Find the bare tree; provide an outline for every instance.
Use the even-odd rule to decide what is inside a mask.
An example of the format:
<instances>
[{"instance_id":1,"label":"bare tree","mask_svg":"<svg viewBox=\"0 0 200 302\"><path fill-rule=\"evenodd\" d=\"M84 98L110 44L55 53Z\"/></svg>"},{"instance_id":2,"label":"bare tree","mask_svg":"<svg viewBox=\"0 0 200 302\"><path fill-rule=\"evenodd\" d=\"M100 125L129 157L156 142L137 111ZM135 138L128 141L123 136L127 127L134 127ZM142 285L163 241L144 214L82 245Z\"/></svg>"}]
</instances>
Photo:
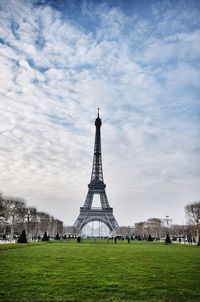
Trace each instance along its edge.
<instances>
[{"instance_id":1,"label":"bare tree","mask_svg":"<svg viewBox=\"0 0 200 302\"><path fill-rule=\"evenodd\" d=\"M116 231L116 236L120 236L127 237L125 236L131 237L134 233L134 228L130 226L120 226Z\"/></svg>"},{"instance_id":2,"label":"bare tree","mask_svg":"<svg viewBox=\"0 0 200 302\"><path fill-rule=\"evenodd\" d=\"M50 215L44 212L37 212L38 227L37 234L41 236L43 234L48 231L48 227L50 218Z\"/></svg>"},{"instance_id":3,"label":"bare tree","mask_svg":"<svg viewBox=\"0 0 200 302\"><path fill-rule=\"evenodd\" d=\"M6 214L6 207L2 193L0 193L0 231L4 237L5 233L6 235L6 229L8 218Z\"/></svg>"},{"instance_id":4,"label":"bare tree","mask_svg":"<svg viewBox=\"0 0 200 302\"><path fill-rule=\"evenodd\" d=\"M54 229L55 233L59 233L57 234L61 235L63 234L63 222L57 219L55 219L54 224Z\"/></svg>"},{"instance_id":5,"label":"bare tree","mask_svg":"<svg viewBox=\"0 0 200 302\"><path fill-rule=\"evenodd\" d=\"M55 231L54 233L55 224L55 220L53 216L50 216L48 228L48 232L54 239L54 235Z\"/></svg>"},{"instance_id":6,"label":"bare tree","mask_svg":"<svg viewBox=\"0 0 200 302\"><path fill-rule=\"evenodd\" d=\"M2 223L4 221L5 217L5 205L4 205L2 193L0 193L0 223Z\"/></svg>"},{"instance_id":7,"label":"bare tree","mask_svg":"<svg viewBox=\"0 0 200 302\"><path fill-rule=\"evenodd\" d=\"M36 208L29 207L24 209L25 221L26 227L27 237L30 237L30 235L33 235L33 232L36 222L37 211Z\"/></svg>"},{"instance_id":8,"label":"bare tree","mask_svg":"<svg viewBox=\"0 0 200 302\"><path fill-rule=\"evenodd\" d=\"M80 234L79 233L79 231L76 227L72 226L64 226L63 229L64 233L71 236L72 234L72 236Z\"/></svg>"},{"instance_id":9,"label":"bare tree","mask_svg":"<svg viewBox=\"0 0 200 302\"><path fill-rule=\"evenodd\" d=\"M25 204L23 199L11 197L7 197L3 199L6 207L6 214L11 227L11 239L13 239L13 237L15 229L17 223L25 221L24 220L24 212Z\"/></svg>"},{"instance_id":10,"label":"bare tree","mask_svg":"<svg viewBox=\"0 0 200 302\"><path fill-rule=\"evenodd\" d=\"M199 241L200 222L200 201L198 201L189 204L185 206L185 211L188 218L189 224L193 226L196 232L197 241Z\"/></svg>"},{"instance_id":11,"label":"bare tree","mask_svg":"<svg viewBox=\"0 0 200 302\"><path fill-rule=\"evenodd\" d=\"M145 222L137 222L139 223L135 223L135 235L137 235L138 236L139 234L142 238L144 236L144 232Z\"/></svg>"},{"instance_id":12,"label":"bare tree","mask_svg":"<svg viewBox=\"0 0 200 302\"><path fill-rule=\"evenodd\" d=\"M3 206L3 202L2 193L0 191L0 213L2 213Z\"/></svg>"},{"instance_id":13,"label":"bare tree","mask_svg":"<svg viewBox=\"0 0 200 302\"><path fill-rule=\"evenodd\" d=\"M25 228L29 237L31 235L35 237L39 235L41 236L46 232L53 235L53 237L55 233L63 234L63 222L53 217L46 213L42 212L37 212L37 209L33 207L26 207L24 200L20 198L12 197L4 197L0 191L0 232L4 234L6 233L6 229L9 230L11 239L13 239L14 233L17 231L19 234Z\"/></svg>"},{"instance_id":14,"label":"bare tree","mask_svg":"<svg viewBox=\"0 0 200 302\"><path fill-rule=\"evenodd\" d=\"M173 224L175 225L171 225L170 230L170 235L171 233L173 237L177 237L186 233L186 227L183 225Z\"/></svg>"}]
</instances>

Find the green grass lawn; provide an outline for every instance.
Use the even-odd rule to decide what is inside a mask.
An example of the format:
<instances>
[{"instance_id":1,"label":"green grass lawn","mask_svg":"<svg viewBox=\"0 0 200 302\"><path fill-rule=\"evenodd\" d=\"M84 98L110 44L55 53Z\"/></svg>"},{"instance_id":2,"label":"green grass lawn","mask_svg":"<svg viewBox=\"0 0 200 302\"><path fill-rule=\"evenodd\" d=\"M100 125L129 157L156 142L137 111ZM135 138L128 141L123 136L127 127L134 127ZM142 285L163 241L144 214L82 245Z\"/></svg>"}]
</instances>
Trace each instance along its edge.
<instances>
[{"instance_id":1,"label":"green grass lawn","mask_svg":"<svg viewBox=\"0 0 200 302\"><path fill-rule=\"evenodd\" d=\"M160 301L188 301L200 302L200 247L195 246L171 244L167 245L161 243L135 242L130 244L124 243L117 243L102 241L93 242L84 241L80 244L65 241L57 242L54 241L45 243L13 244L0 244L0 301L16 301L14 302L44 301L147 301L153 302Z\"/></svg>"}]
</instances>

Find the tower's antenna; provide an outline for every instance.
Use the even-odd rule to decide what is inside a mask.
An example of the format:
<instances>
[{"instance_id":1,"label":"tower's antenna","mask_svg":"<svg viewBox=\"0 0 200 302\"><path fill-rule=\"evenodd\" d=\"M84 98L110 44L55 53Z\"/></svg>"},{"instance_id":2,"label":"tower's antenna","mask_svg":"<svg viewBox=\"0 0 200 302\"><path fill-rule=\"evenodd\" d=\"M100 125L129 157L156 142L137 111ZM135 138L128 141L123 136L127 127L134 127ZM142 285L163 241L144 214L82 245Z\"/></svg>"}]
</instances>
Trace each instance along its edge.
<instances>
[{"instance_id":1,"label":"tower's antenna","mask_svg":"<svg viewBox=\"0 0 200 302\"><path fill-rule=\"evenodd\" d=\"M98 118L99 116L99 107L98 109Z\"/></svg>"}]
</instances>

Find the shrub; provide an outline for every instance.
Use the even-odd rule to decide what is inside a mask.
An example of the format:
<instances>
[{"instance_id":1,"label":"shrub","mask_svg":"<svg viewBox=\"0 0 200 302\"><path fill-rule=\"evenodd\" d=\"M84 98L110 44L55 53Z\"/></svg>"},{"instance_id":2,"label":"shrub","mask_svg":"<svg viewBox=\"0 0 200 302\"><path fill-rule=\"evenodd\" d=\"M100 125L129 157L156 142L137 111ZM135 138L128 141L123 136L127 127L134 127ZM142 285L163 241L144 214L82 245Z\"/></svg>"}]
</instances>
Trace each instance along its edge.
<instances>
[{"instance_id":1,"label":"shrub","mask_svg":"<svg viewBox=\"0 0 200 302\"><path fill-rule=\"evenodd\" d=\"M153 241L153 239L151 235L152 234L149 234L148 239L148 241Z\"/></svg>"},{"instance_id":2,"label":"shrub","mask_svg":"<svg viewBox=\"0 0 200 302\"><path fill-rule=\"evenodd\" d=\"M49 239L46 232L45 231L43 238L40 240L45 241L49 241Z\"/></svg>"},{"instance_id":3,"label":"shrub","mask_svg":"<svg viewBox=\"0 0 200 302\"><path fill-rule=\"evenodd\" d=\"M167 244L171 243L171 240L168 233L165 240L166 245Z\"/></svg>"},{"instance_id":4,"label":"shrub","mask_svg":"<svg viewBox=\"0 0 200 302\"><path fill-rule=\"evenodd\" d=\"M57 233L54 239L56 240L60 240L59 234Z\"/></svg>"},{"instance_id":5,"label":"shrub","mask_svg":"<svg viewBox=\"0 0 200 302\"><path fill-rule=\"evenodd\" d=\"M18 241L16 242L21 243L27 243L28 242L26 236L25 230L23 230L22 233L18 239Z\"/></svg>"}]
</instances>

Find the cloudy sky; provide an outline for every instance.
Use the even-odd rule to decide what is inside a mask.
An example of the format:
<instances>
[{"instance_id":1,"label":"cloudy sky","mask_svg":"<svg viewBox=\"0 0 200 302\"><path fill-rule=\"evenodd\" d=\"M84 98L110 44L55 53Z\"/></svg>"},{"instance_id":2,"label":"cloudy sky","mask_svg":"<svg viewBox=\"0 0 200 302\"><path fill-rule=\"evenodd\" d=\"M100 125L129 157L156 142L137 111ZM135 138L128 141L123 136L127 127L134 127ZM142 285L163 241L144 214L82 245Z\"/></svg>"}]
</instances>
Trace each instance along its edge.
<instances>
[{"instance_id":1,"label":"cloudy sky","mask_svg":"<svg viewBox=\"0 0 200 302\"><path fill-rule=\"evenodd\" d=\"M153 1L130 0L125 1L31 0L0 0L0 190L6 195L23 197L29 206L35 206L41 211L45 211L64 221L67 226L73 224L85 199L91 174L94 138L94 121L99 107L102 120L102 140L104 179L110 205L114 208L114 215L120 225L130 225L151 217L164 218L167 214L172 218L174 223L185 223L184 204L200 199L200 115L199 102L200 74L199 70L200 58L200 2L195 0Z\"/></svg>"}]
</instances>

